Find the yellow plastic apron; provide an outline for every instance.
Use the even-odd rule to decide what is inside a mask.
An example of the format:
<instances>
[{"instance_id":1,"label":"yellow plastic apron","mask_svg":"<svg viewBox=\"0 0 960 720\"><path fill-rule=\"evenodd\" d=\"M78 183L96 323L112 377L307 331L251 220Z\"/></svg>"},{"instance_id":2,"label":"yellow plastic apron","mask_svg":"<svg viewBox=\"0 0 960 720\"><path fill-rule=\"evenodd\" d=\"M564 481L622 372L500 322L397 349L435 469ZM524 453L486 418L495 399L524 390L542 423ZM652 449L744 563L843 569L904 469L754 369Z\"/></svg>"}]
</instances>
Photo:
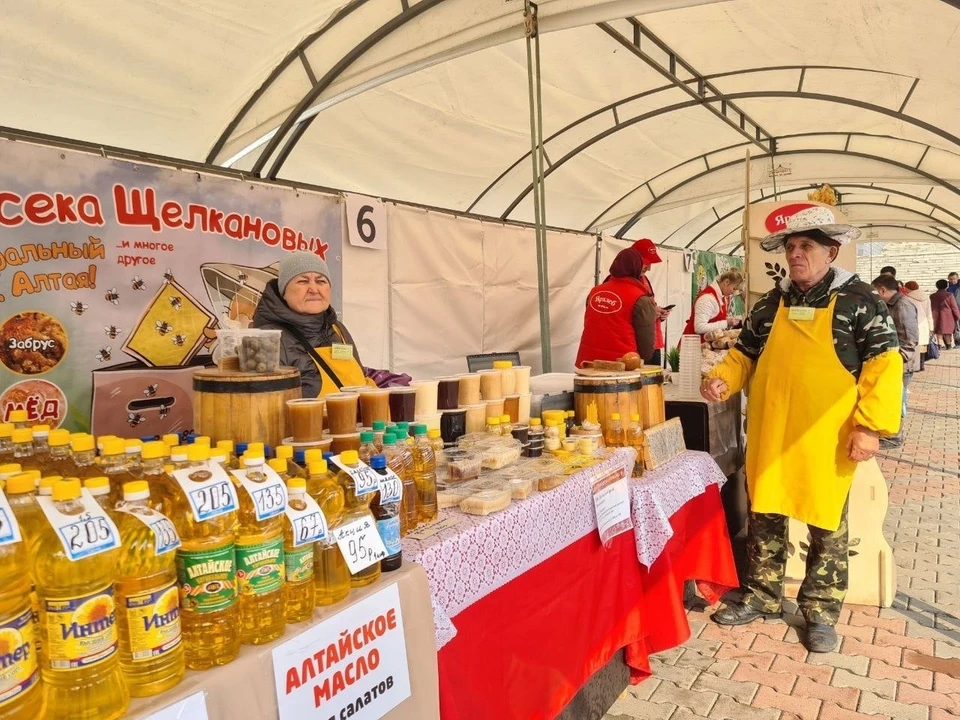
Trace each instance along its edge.
<instances>
[{"instance_id":1,"label":"yellow plastic apron","mask_svg":"<svg viewBox=\"0 0 960 720\"><path fill-rule=\"evenodd\" d=\"M787 308L781 303L751 382L748 404L746 471L752 512L781 514L829 531L836 531L857 464L847 457L846 441L854 426L854 414L858 399L857 380L840 362L835 351L832 333L835 296L826 309Z\"/></svg>"},{"instance_id":2,"label":"yellow plastic apron","mask_svg":"<svg viewBox=\"0 0 960 720\"><path fill-rule=\"evenodd\" d=\"M334 359L332 346L314 347L317 354L325 361L332 371L336 374L343 386L352 386L373 385L372 381L368 382L363 370L353 355L346 359ZM328 394L339 392L337 385L321 366L314 361L320 374L321 382L319 397L323 397ZM342 343L344 339L338 328L333 327Z\"/></svg>"}]
</instances>

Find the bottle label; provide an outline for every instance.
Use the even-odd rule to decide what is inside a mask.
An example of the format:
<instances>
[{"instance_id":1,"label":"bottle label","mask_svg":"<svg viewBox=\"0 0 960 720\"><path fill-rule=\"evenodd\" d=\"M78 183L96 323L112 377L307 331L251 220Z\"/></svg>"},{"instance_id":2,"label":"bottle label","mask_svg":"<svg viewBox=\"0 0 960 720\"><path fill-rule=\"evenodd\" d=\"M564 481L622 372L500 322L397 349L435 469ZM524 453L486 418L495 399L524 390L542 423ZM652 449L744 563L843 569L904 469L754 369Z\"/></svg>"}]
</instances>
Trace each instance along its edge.
<instances>
[{"instance_id":1,"label":"bottle label","mask_svg":"<svg viewBox=\"0 0 960 720\"><path fill-rule=\"evenodd\" d=\"M360 496L375 492L379 489L379 484L382 476L363 462L358 460L355 466L349 466L342 462L340 454L332 459L333 463L341 470L347 474L353 479L355 486L355 495Z\"/></svg>"},{"instance_id":2,"label":"bottle label","mask_svg":"<svg viewBox=\"0 0 960 720\"><path fill-rule=\"evenodd\" d=\"M179 593L176 582L171 583L155 591L126 597L125 603L129 632L131 654L134 662L151 660L170 652L180 645L182 640L179 601Z\"/></svg>"},{"instance_id":3,"label":"bottle label","mask_svg":"<svg viewBox=\"0 0 960 720\"><path fill-rule=\"evenodd\" d=\"M116 610L112 587L108 586L99 591L82 597L43 601L47 641L43 653L49 666L53 670L85 668L100 663L117 653L118 634L116 624Z\"/></svg>"},{"instance_id":4,"label":"bottle label","mask_svg":"<svg viewBox=\"0 0 960 720\"><path fill-rule=\"evenodd\" d=\"M154 539L154 551L158 556L177 549L181 546L181 541L174 525L165 515L147 506L134 505L129 507L119 507L116 511L125 513L138 519L153 531Z\"/></svg>"},{"instance_id":5,"label":"bottle label","mask_svg":"<svg viewBox=\"0 0 960 720\"><path fill-rule=\"evenodd\" d=\"M181 549L177 551L176 561L182 609L199 613L209 613L229 608L237 599L237 575L234 543L214 549L194 551Z\"/></svg>"},{"instance_id":6,"label":"bottle label","mask_svg":"<svg viewBox=\"0 0 960 720\"><path fill-rule=\"evenodd\" d=\"M76 514L62 514L53 498L48 496L38 496L36 500L61 543L69 560L75 561L120 547L118 531L113 521L96 501L87 489L82 489L80 497L77 501L83 510Z\"/></svg>"},{"instance_id":7,"label":"bottle label","mask_svg":"<svg viewBox=\"0 0 960 720\"><path fill-rule=\"evenodd\" d=\"M35 640L35 628L32 610L28 610L0 624L0 710L8 703L13 702L39 681L38 656Z\"/></svg>"},{"instance_id":8,"label":"bottle label","mask_svg":"<svg viewBox=\"0 0 960 720\"><path fill-rule=\"evenodd\" d=\"M289 583L300 583L312 579L314 575L314 551L313 547L308 545L307 547L291 550L285 550L284 556L285 556L286 580Z\"/></svg>"},{"instance_id":9,"label":"bottle label","mask_svg":"<svg viewBox=\"0 0 960 720\"><path fill-rule=\"evenodd\" d=\"M277 591L282 588L285 575L283 537L280 535L265 542L249 545L236 544L237 564L237 577L239 590L242 595L261 595Z\"/></svg>"},{"instance_id":10,"label":"bottle label","mask_svg":"<svg viewBox=\"0 0 960 720\"><path fill-rule=\"evenodd\" d=\"M231 471L249 495L253 503L257 521L261 522L276 517L284 512L288 499L286 487L281 477L271 467L265 466L259 470L265 478L261 481L256 481L249 479L247 470L235 470Z\"/></svg>"},{"instance_id":11,"label":"bottle label","mask_svg":"<svg viewBox=\"0 0 960 720\"><path fill-rule=\"evenodd\" d=\"M0 546L13 543L20 542L22 538L19 527L5 494L0 489Z\"/></svg>"},{"instance_id":12,"label":"bottle label","mask_svg":"<svg viewBox=\"0 0 960 720\"><path fill-rule=\"evenodd\" d=\"M402 549L400 535L400 525L399 516L395 516L389 518L377 520L377 528L389 556L393 556L399 554Z\"/></svg>"},{"instance_id":13,"label":"bottle label","mask_svg":"<svg viewBox=\"0 0 960 720\"><path fill-rule=\"evenodd\" d=\"M293 541L294 547L309 545L326 538L328 531L327 521L320 507L312 497L305 495L302 499L304 506L303 510L288 504L285 512L293 530Z\"/></svg>"},{"instance_id":14,"label":"bottle label","mask_svg":"<svg viewBox=\"0 0 960 720\"><path fill-rule=\"evenodd\" d=\"M238 511L238 500L234 486L227 472L217 463L208 462L204 467L197 466L174 471L172 475L185 494L189 503L195 520L199 522L215 518L228 513Z\"/></svg>"}]
</instances>

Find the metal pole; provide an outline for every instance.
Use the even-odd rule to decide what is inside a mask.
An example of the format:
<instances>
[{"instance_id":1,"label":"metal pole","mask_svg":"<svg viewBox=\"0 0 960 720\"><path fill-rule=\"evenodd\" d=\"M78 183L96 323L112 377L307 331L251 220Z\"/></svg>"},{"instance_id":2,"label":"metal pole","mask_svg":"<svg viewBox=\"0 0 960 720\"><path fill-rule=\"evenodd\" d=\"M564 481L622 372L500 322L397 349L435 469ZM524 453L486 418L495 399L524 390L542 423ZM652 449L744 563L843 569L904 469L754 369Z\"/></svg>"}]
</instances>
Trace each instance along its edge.
<instances>
[{"instance_id":1,"label":"metal pole","mask_svg":"<svg viewBox=\"0 0 960 720\"><path fill-rule=\"evenodd\" d=\"M540 316L542 372L547 373L552 371L552 358L550 334L549 280L547 264L545 194L543 173L545 158L543 149L541 80L538 23L538 6L529 0L524 0L524 14L529 93L531 154L534 189L534 206L538 277L539 311Z\"/></svg>"},{"instance_id":2,"label":"metal pole","mask_svg":"<svg viewBox=\"0 0 960 720\"><path fill-rule=\"evenodd\" d=\"M596 235L595 256L595 280L594 285L596 286L600 284L601 263L602 241L602 237L599 233Z\"/></svg>"}]
</instances>

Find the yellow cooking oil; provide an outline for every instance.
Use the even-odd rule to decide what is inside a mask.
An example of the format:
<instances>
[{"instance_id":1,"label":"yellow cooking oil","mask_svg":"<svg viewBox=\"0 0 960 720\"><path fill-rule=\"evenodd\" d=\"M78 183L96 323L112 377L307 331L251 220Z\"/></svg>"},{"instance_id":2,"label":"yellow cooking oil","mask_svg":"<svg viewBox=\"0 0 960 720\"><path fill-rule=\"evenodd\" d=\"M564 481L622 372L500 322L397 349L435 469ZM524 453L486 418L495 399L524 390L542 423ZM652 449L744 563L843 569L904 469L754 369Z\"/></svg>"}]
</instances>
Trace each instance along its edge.
<instances>
[{"instance_id":1,"label":"yellow cooking oil","mask_svg":"<svg viewBox=\"0 0 960 720\"><path fill-rule=\"evenodd\" d=\"M150 506L150 487L146 481L141 480L124 484L123 499L116 509L116 520L122 544L114 585L118 619L120 666L132 697L145 697L155 695L174 687L184 678L185 670L177 580L176 553L180 540L171 521Z\"/></svg>"},{"instance_id":2,"label":"yellow cooking oil","mask_svg":"<svg viewBox=\"0 0 960 720\"><path fill-rule=\"evenodd\" d=\"M44 700L39 668L39 649L37 645L37 620L31 598L36 599L32 591L31 552L23 527L19 527L20 539L16 539L15 527L20 524L14 510L14 518L7 517L0 529L0 720L36 720L43 716ZM21 489L29 483L29 492L33 491L33 481L28 478L26 482L20 481ZM18 483L13 477L7 481L7 489ZM33 504L32 494L27 496Z\"/></svg>"},{"instance_id":3,"label":"yellow cooking oil","mask_svg":"<svg viewBox=\"0 0 960 720\"><path fill-rule=\"evenodd\" d=\"M35 498L35 472L17 474L7 479L5 491L7 499L16 522L17 522L28 558L35 557L41 529L46 520ZM34 643L38 654L40 650L39 608L33 576L33 562L28 562L25 570L29 573L30 601L34 623ZM0 698L4 695L0 690ZM0 718L4 718L1 711Z\"/></svg>"},{"instance_id":4,"label":"yellow cooking oil","mask_svg":"<svg viewBox=\"0 0 960 720\"><path fill-rule=\"evenodd\" d=\"M349 570L338 546L332 539L332 531L339 525L344 509L344 491L333 474L329 472L327 462L321 459L315 460L308 454L314 451L307 451L308 472L307 493L316 501L324 515L330 532L325 540L318 541L314 546L314 573L316 606L328 606L338 603L347 597L351 588Z\"/></svg>"},{"instance_id":5,"label":"yellow cooking oil","mask_svg":"<svg viewBox=\"0 0 960 720\"><path fill-rule=\"evenodd\" d=\"M171 477L164 471L164 465L166 461L167 446L161 441L151 441L143 444L140 451L140 463L141 473L140 478L147 483L150 490L149 506L161 513L168 516L172 512L171 505L175 496L170 487ZM168 504L164 505L165 500Z\"/></svg>"},{"instance_id":6,"label":"yellow cooking oil","mask_svg":"<svg viewBox=\"0 0 960 720\"><path fill-rule=\"evenodd\" d=\"M370 508L370 504L376 492L358 495L355 479L345 470L358 468L359 458L357 451L344 451L340 456L341 469L337 477L338 482L344 489L345 504L341 524L345 525L360 520L368 519L372 528L376 528L376 521ZM380 562L375 562L367 567L351 575L351 587L357 588L369 585L376 581L381 575Z\"/></svg>"},{"instance_id":7,"label":"yellow cooking oil","mask_svg":"<svg viewBox=\"0 0 960 720\"><path fill-rule=\"evenodd\" d=\"M12 438L14 427L13 422L0 422L0 463L8 463L12 461L14 453Z\"/></svg>"},{"instance_id":8,"label":"yellow cooking oil","mask_svg":"<svg viewBox=\"0 0 960 720\"><path fill-rule=\"evenodd\" d=\"M108 438L103 441L100 456L100 475L108 477L110 486L109 499L110 506L114 506L122 500L123 494L122 488L124 484L140 479L132 474L128 468L125 441L118 438Z\"/></svg>"},{"instance_id":9,"label":"yellow cooking oil","mask_svg":"<svg viewBox=\"0 0 960 720\"><path fill-rule=\"evenodd\" d=\"M28 428L17 428L12 432L13 452L12 462L19 464L22 471L33 470L43 471L40 463L34 452L33 437L33 432Z\"/></svg>"},{"instance_id":10,"label":"yellow cooking oil","mask_svg":"<svg viewBox=\"0 0 960 720\"><path fill-rule=\"evenodd\" d=\"M80 519L86 511L81 502L81 485L77 478L54 482L51 498L40 498L50 509L45 511L48 521L42 528L34 565L34 574L40 609L40 625L42 637L41 673L46 705L45 720L112 720L126 713L130 696L120 670L113 579L119 549L83 554L85 539L98 538L105 527L104 522ZM78 559L71 559L49 519L54 515L61 519L64 535L77 553Z\"/></svg>"},{"instance_id":11,"label":"yellow cooking oil","mask_svg":"<svg viewBox=\"0 0 960 720\"><path fill-rule=\"evenodd\" d=\"M316 604L314 574L314 542L297 545L293 526L289 518L284 517L284 557L286 577L283 594L285 618L287 623L296 623L303 622L311 618ZM287 481L288 497L288 506L297 511L307 510L306 481L301 478L292 478Z\"/></svg>"},{"instance_id":12,"label":"yellow cooking oil","mask_svg":"<svg viewBox=\"0 0 960 720\"><path fill-rule=\"evenodd\" d=\"M176 557L181 613L180 617L186 665L191 670L202 670L232 662L238 655L240 648L235 549L237 519L236 498L231 482L221 468L208 465L208 449L202 446L190 446L188 466L176 471L161 485L170 496L163 501L164 512L174 524L181 541Z\"/></svg>"},{"instance_id":13,"label":"yellow cooking oil","mask_svg":"<svg viewBox=\"0 0 960 720\"><path fill-rule=\"evenodd\" d=\"M256 645L267 643L281 636L285 629L283 590L285 580L283 526L285 499L282 487L272 486L263 471L264 459L262 455L251 455L249 449L243 460L245 480L240 481L240 472L233 474L240 502L236 548L240 614L240 638L242 643Z\"/></svg>"},{"instance_id":14,"label":"yellow cooking oil","mask_svg":"<svg viewBox=\"0 0 960 720\"><path fill-rule=\"evenodd\" d=\"M286 485L292 476L288 471L288 463L285 459L279 458L273 458L267 461L267 465L277 473Z\"/></svg>"},{"instance_id":15,"label":"yellow cooking oil","mask_svg":"<svg viewBox=\"0 0 960 720\"><path fill-rule=\"evenodd\" d=\"M64 471L59 473L64 477L76 477L81 479L103 475L96 461L96 446L94 437L88 434L75 434L70 437L71 454L69 463L64 463Z\"/></svg>"},{"instance_id":16,"label":"yellow cooking oil","mask_svg":"<svg viewBox=\"0 0 960 720\"><path fill-rule=\"evenodd\" d=\"M74 467L71 459L70 436L69 431L62 429L49 430L47 438L48 451L45 459L40 461L43 474L54 475L60 475L66 477L73 477L69 473Z\"/></svg>"},{"instance_id":17,"label":"yellow cooking oil","mask_svg":"<svg viewBox=\"0 0 960 720\"><path fill-rule=\"evenodd\" d=\"M97 503L112 517L114 511L115 505L111 500L111 489L110 480L105 476L86 478L82 483L84 488L92 495Z\"/></svg>"}]
</instances>

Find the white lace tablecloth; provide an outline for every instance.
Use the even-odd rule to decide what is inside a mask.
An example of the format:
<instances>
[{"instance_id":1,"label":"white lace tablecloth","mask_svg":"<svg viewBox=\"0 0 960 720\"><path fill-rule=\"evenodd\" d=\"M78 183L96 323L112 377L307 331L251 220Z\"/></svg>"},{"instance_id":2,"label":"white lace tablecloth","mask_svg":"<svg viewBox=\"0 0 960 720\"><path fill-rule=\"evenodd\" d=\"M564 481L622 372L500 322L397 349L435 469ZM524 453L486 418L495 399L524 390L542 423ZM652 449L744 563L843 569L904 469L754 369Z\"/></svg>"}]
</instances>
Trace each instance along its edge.
<instances>
[{"instance_id":1,"label":"white lace tablecloth","mask_svg":"<svg viewBox=\"0 0 960 720\"><path fill-rule=\"evenodd\" d=\"M631 480L631 498L635 540L639 561L649 569L660 555L673 533L669 518L688 502L701 494L712 484L722 487L726 480L721 469L707 452L688 451L667 464L653 471L648 472L644 477Z\"/></svg>"},{"instance_id":2,"label":"white lace tablecloth","mask_svg":"<svg viewBox=\"0 0 960 720\"><path fill-rule=\"evenodd\" d=\"M457 524L423 540L403 538L404 562L417 562L425 569L430 584L438 650L455 637L457 631L451 618L472 604L583 537L597 528L590 481L622 468L629 474L636 454L631 448L618 451L601 463L574 474L560 487L513 503L504 511L485 517L467 515L454 508L441 510L437 522L456 520ZM710 455L688 452L645 477L631 482L633 512L639 559L648 567L657 557L672 533L668 518L688 500L702 493L707 485L724 478Z\"/></svg>"}]
</instances>

